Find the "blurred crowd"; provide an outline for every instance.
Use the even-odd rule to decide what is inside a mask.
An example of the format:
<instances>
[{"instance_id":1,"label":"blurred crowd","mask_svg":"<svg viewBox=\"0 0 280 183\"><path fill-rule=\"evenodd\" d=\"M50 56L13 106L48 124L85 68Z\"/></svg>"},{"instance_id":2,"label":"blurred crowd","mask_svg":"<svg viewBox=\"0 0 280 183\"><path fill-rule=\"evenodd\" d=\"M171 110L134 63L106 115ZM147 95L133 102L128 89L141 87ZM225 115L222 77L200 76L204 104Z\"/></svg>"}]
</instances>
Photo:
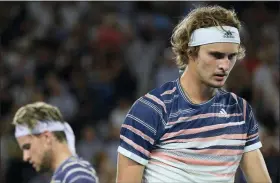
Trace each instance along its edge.
<instances>
[{"instance_id":1,"label":"blurred crowd","mask_svg":"<svg viewBox=\"0 0 280 183\"><path fill-rule=\"evenodd\" d=\"M170 38L174 27L192 8L209 4L218 4L228 8L234 8L242 21L243 27L241 34L242 41L246 48L246 57L237 63L230 76L225 88L244 98L253 106L259 125L261 138L263 145L262 150L270 173L274 181L280 182L279 153L279 66L280 62L279 45L279 25L280 19L279 2L169 2L165 1L133 2L16 2L1 2L0 9L1 52L0 61L0 117L1 153L0 182L7 183L48 183L51 174L37 174L30 165L22 162L22 154L14 139L11 121L16 110L21 106L34 101L44 101L59 107L66 120L72 126L76 136L76 146L79 155L93 164L99 176L101 183L110 183L115 181L117 154L120 127L126 114L133 103L138 97L167 81L176 79L179 75L170 46ZM235 182L244 182L243 177L239 173Z\"/></svg>"}]
</instances>

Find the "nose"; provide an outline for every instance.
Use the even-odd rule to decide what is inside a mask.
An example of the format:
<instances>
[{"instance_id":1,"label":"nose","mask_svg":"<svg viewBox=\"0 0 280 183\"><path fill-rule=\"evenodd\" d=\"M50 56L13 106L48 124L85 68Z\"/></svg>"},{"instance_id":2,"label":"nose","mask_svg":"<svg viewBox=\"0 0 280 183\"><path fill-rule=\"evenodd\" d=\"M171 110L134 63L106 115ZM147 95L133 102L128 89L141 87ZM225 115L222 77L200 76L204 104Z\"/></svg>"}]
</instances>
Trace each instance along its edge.
<instances>
[{"instance_id":1,"label":"nose","mask_svg":"<svg viewBox=\"0 0 280 183\"><path fill-rule=\"evenodd\" d=\"M229 59L227 58L223 58L225 59L221 59L218 66L219 68L219 70L224 70L222 71L226 72L230 69L230 65L231 63Z\"/></svg>"},{"instance_id":2,"label":"nose","mask_svg":"<svg viewBox=\"0 0 280 183\"><path fill-rule=\"evenodd\" d=\"M23 161L28 162L30 159L30 155L28 151L23 151Z\"/></svg>"}]
</instances>

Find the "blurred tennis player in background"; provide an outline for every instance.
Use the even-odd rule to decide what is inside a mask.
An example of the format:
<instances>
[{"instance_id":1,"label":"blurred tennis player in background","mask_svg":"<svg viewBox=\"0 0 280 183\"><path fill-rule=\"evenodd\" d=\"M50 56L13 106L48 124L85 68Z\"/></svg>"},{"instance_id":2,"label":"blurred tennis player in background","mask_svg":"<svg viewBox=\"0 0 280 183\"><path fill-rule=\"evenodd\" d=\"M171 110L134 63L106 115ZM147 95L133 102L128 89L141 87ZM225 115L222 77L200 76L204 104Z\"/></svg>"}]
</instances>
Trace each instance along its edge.
<instances>
[{"instance_id":1,"label":"blurred tennis player in background","mask_svg":"<svg viewBox=\"0 0 280 183\"><path fill-rule=\"evenodd\" d=\"M239 32L241 28L241 24L235 12L218 6L209 6L194 9L177 25L173 33L171 42L179 69L185 70L177 80L168 82L160 87L153 90L137 100L130 109L122 126L120 137L117 177L117 182L131 182L135 183L144 182L192 182L234 182L236 171L240 165L248 182L254 183L259 182L271 182L263 157L259 149L262 147L258 133L258 125L250 105L242 98L222 89L236 61L244 57L244 49L241 44Z\"/></svg>"},{"instance_id":2,"label":"blurred tennis player in background","mask_svg":"<svg viewBox=\"0 0 280 183\"><path fill-rule=\"evenodd\" d=\"M75 146L75 136L72 129L68 123L63 121L62 115L58 108L42 102L37 102L22 107L17 111L13 120L13 124L15 125L15 136L19 145L23 152L23 160L31 164L37 172L44 172L49 171L53 172L51 183L97 183L98 179L95 171L89 162L83 160L76 155Z\"/></svg>"}]
</instances>

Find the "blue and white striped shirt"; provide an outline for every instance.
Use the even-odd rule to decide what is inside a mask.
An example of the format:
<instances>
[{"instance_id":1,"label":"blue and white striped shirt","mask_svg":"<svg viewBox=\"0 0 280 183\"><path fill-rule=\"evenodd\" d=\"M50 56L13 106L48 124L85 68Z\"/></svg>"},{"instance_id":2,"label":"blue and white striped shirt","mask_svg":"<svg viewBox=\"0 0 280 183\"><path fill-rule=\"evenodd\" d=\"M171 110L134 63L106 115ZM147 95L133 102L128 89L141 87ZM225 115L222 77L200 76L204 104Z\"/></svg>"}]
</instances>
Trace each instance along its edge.
<instances>
[{"instance_id":1,"label":"blue and white striped shirt","mask_svg":"<svg viewBox=\"0 0 280 183\"><path fill-rule=\"evenodd\" d=\"M191 103L185 95L178 79L175 81L168 82L160 87L153 90L137 100L133 105L127 115L121 129L120 140L119 153L145 166L143 177L144 182L206 182L234 182L234 176L244 153L258 149L262 146L258 133L258 124L254 117L251 106L243 99L234 94L220 89L212 99L202 104L197 105Z\"/></svg>"},{"instance_id":2,"label":"blue and white striped shirt","mask_svg":"<svg viewBox=\"0 0 280 183\"><path fill-rule=\"evenodd\" d=\"M51 182L52 183L98 183L98 178L96 174L96 172L89 162L82 159L82 158L75 156L71 156L59 166L52 177Z\"/></svg>"}]
</instances>

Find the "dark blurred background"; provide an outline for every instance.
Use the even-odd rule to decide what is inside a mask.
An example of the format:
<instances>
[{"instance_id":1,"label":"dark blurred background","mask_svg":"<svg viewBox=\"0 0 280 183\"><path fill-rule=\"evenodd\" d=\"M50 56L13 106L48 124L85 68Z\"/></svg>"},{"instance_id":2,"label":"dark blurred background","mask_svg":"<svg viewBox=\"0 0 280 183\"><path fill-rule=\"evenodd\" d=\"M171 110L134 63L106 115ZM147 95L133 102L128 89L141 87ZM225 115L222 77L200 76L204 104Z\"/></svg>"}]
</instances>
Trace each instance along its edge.
<instances>
[{"instance_id":1,"label":"dark blurred background","mask_svg":"<svg viewBox=\"0 0 280 183\"><path fill-rule=\"evenodd\" d=\"M97 171L101 183L108 183L115 182L115 178L120 127L127 112L134 101L140 96L167 81L176 79L180 74L174 63L174 56L170 48L170 38L174 27L192 8L209 4L218 4L228 8L234 8L245 26L241 32L242 40L247 49L247 56L235 66L225 88L246 99L252 106L259 122L261 139L263 144L262 151L271 176L274 182L280 182L279 137L279 27L280 18L279 2L156 2L130 2L0 2L0 32L1 36L0 77L0 115L1 152L0 183L48 183L50 179L50 174L36 174L31 166L22 162L22 154L16 143L10 123L15 112L20 106L36 101L44 101L59 107L65 118L72 126L77 138L76 145L79 155L93 164ZM245 182L240 171L236 178L236 182Z\"/></svg>"}]
</instances>

